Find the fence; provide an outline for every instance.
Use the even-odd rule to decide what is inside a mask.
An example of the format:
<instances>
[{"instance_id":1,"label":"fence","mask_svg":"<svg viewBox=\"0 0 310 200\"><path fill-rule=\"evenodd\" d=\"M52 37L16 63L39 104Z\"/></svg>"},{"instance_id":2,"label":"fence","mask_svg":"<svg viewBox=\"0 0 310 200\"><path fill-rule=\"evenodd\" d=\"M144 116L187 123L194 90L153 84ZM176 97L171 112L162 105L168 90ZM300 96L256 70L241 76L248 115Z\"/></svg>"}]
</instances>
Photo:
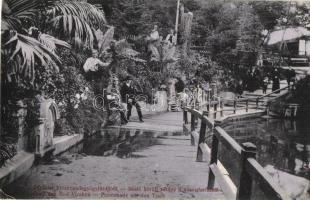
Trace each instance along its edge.
<instances>
[{"instance_id":1,"label":"fence","mask_svg":"<svg viewBox=\"0 0 310 200\"><path fill-rule=\"evenodd\" d=\"M239 110L245 110L246 114L250 109L255 109L257 110L262 109L266 109L268 115L269 109L269 103L270 103L272 99L266 99L269 97L284 90L288 90L289 91L293 86L287 86L276 90L272 92L261 96L235 99L226 99L218 97L214 97L219 99L215 101L204 101L199 105L194 105L193 104L194 108L198 108L200 109L205 108L207 112L206 113L207 117L210 117L212 113L214 119L215 119L219 116L222 117L224 116L224 112L228 112L231 111L234 115ZM226 104L231 105L231 108L224 108L224 102L225 100ZM266 105L262 106L262 104L263 103ZM211 108L213 108L213 111L211 111Z\"/></svg>"},{"instance_id":2,"label":"fence","mask_svg":"<svg viewBox=\"0 0 310 200\"><path fill-rule=\"evenodd\" d=\"M222 188L227 188L223 190L230 199L246 200L251 199L251 194L253 193L252 186L254 181L258 183L258 187L262 190L265 196L269 199L290 199L288 195L272 180L272 178L256 160L255 158L256 154L256 147L254 144L247 142L240 145L216 123L212 122L209 118L205 116L209 112L200 112L192 108L187 107L184 111L183 118L184 116L184 122L188 122L187 116L188 112L191 114L191 132L195 131L196 119L200 119L201 122L200 127L196 161L202 161L204 154L211 154L209 168L208 189L214 189L215 177L216 177ZM240 162L238 163L241 171L238 180L234 182L230 179L222 178L218 179L219 177L223 177L222 170L222 165L218 159L218 152L220 143L225 146L228 150L236 152ZM207 129L208 127L211 131L212 141L211 153L205 141ZM237 186L236 191L230 189L229 183L232 183ZM191 133L191 145L195 144L194 136Z\"/></svg>"}]
</instances>

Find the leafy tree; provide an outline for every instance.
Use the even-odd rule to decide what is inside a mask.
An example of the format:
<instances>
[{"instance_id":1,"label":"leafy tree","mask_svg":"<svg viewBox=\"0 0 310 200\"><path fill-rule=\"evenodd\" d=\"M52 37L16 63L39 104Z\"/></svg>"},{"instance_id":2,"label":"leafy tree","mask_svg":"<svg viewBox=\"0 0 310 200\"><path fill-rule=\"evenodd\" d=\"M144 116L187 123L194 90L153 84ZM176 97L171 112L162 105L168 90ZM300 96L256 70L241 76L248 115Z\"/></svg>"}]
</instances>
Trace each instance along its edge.
<instances>
[{"instance_id":1,"label":"leafy tree","mask_svg":"<svg viewBox=\"0 0 310 200\"><path fill-rule=\"evenodd\" d=\"M250 3L258 16L264 28L268 30L271 30L278 24L277 19L279 19L287 14L286 7L287 9L287 2L272 1L266 2L256 1L252 1L254 2L250 2Z\"/></svg>"}]
</instances>

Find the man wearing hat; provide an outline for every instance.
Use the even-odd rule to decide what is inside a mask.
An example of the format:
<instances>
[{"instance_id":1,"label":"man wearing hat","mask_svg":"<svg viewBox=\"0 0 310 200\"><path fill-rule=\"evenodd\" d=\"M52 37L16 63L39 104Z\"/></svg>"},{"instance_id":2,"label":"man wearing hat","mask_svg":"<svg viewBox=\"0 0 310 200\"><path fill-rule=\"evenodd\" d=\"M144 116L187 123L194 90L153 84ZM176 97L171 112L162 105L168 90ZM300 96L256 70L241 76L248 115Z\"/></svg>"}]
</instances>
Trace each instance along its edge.
<instances>
[{"instance_id":1,"label":"man wearing hat","mask_svg":"<svg viewBox=\"0 0 310 200\"><path fill-rule=\"evenodd\" d=\"M129 76L127 76L125 80L126 81L123 85L121 89L122 100L127 103L127 119L128 121L131 115L132 106L134 105L136 108L140 122L144 122L142 118L142 115L141 108L138 102L136 101L136 97L137 91L132 84L132 78Z\"/></svg>"}]
</instances>

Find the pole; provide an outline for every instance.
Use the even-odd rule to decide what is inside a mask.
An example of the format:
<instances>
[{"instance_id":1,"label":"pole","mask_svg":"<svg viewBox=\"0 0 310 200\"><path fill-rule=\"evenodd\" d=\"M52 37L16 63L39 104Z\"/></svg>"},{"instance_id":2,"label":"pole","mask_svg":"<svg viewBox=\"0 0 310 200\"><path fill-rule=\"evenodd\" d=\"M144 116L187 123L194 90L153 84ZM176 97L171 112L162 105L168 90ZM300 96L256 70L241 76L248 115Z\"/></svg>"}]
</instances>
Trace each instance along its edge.
<instances>
[{"instance_id":1,"label":"pole","mask_svg":"<svg viewBox=\"0 0 310 200\"><path fill-rule=\"evenodd\" d=\"M177 9L176 18L175 29L175 33L177 39L178 32L178 28L179 14L180 0L177 0Z\"/></svg>"}]
</instances>

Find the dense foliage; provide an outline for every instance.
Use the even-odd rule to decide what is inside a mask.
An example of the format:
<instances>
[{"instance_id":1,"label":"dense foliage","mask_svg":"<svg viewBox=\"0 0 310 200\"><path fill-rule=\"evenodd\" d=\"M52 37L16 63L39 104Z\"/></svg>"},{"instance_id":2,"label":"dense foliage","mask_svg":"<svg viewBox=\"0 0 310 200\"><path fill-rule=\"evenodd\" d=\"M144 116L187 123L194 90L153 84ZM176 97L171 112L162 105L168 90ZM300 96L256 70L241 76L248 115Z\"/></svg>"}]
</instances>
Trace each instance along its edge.
<instances>
[{"instance_id":1,"label":"dense foliage","mask_svg":"<svg viewBox=\"0 0 310 200\"><path fill-rule=\"evenodd\" d=\"M0 166L1 168L4 164L5 165L6 160L10 159L15 156L17 152L16 147L16 145L11 143L4 143L0 141Z\"/></svg>"},{"instance_id":2,"label":"dense foliage","mask_svg":"<svg viewBox=\"0 0 310 200\"><path fill-rule=\"evenodd\" d=\"M24 0L20 1L10 0L5 0L3 3L2 17L3 15L1 37L2 35L1 52L1 96L6 97L1 99L1 139L7 141L11 136L13 143L17 141L18 135L16 114L19 102L23 103L27 110L24 127L26 133L33 132L33 128L39 124L39 99L46 98L54 98L59 107L61 112L61 122L65 131L61 130L59 132L73 133L84 133L90 131L88 126L96 127L101 121L102 114L92 110L90 114L81 112L78 107L85 104L84 101L88 100L88 106L81 109L91 110L94 84L90 84L91 80L86 81L88 75L84 73L82 67L86 59L91 56L91 49L98 48L95 31L99 29L106 31L106 20L103 12L97 7L84 1L68 1L64 0L58 1ZM81 120L92 114L93 122ZM78 112L83 113L78 116ZM86 130L83 132L79 128Z\"/></svg>"}]
</instances>

